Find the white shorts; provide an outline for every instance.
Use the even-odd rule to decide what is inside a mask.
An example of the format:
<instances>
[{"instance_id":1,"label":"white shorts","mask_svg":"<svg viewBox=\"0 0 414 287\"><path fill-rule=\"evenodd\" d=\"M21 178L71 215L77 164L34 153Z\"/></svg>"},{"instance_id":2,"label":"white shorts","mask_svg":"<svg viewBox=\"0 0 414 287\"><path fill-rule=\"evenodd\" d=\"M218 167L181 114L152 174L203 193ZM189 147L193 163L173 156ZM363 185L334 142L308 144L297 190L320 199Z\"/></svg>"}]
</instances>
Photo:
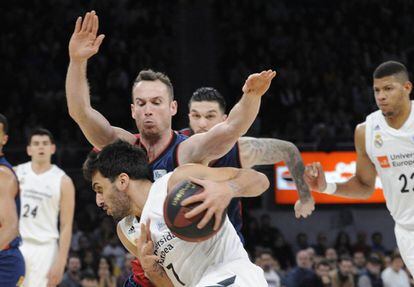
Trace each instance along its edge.
<instances>
[{"instance_id":1,"label":"white shorts","mask_svg":"<svg viewBox=\"0 0 414 287\"><path fill-rule=\"evenodd\" d=\"M52 264L54 261L57 254L58 248L57 241L53 241L49 243L40 244L36 244L32 242L24 241L20 248L23 255L25 261L26 271L25 279L23 285L25 287L46 287L48 281L47 276Z\"/></svg>"},{"instance_id":2,"label":"white shorts","mask_svg":"<svg viewBox=\"0 0 414 287\"><path fill-rule=\"evenodd\" d=\"M395 227L395 234L398 247L402 258L404 262L411 274L412 275L414 276L414 231L410 231L396 224Z\"/></svg>"},{"instance_id":3,"label":"white shorts","mask_svg":"<svg viewBox=\"0 0 414 287\"><path fill-rule=\"evenodd\" d=\"M241 260L236 260L229 263L216 265L209 267L203 275L201 279L197 284L196 287L216 286L246 287L269 287L265 279L263 270L259 267L251 262L247 259L239 259Z\"/></svg>"}]
</instances>

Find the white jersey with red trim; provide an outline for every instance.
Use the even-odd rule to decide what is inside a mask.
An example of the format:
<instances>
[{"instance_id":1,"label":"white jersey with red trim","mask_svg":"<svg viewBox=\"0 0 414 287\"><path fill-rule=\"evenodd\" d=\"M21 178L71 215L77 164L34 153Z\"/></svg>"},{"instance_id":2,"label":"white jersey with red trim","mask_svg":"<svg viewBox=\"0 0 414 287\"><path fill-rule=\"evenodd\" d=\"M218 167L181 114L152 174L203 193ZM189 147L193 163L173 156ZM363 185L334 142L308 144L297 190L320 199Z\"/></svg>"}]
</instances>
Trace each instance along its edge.
<instances>
[{"instance_id":1,"label":"white jersey with red trim","mask_svg":"<svg viewBox=\"0 0 414 287\"><path fill-rule=\"evenodd\" d=\"M414 230L414 101L411 101L411 111L409 117L400 129L394 129L388 125L381 111L379 110L368 115L366 119L365 137L366 143L366 151L371 161L372 161L381 180L387 207L396 223L406 229L410 230Z\"/></svg>"}]
</instances>

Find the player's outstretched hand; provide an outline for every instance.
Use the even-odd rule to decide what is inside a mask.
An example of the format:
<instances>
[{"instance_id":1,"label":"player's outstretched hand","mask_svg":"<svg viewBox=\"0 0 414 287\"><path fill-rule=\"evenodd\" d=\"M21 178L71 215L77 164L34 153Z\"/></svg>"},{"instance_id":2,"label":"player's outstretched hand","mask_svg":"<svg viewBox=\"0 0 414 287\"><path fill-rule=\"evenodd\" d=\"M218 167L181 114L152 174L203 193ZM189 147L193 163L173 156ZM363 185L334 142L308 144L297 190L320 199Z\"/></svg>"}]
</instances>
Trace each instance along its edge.
<instances>
[{"instance_id":1,"label":"player's outstretched hand","mask_svg":"<svg viewBox=\"0 0 414 287\"><path fill-rule=\"evenodd\" d=\"M310 189L314 191L321 192L325 190L327 186L327 184L324 171L323 170L322 165L318 162L314 162L314 163L306 165L305 169L304 176L303 175L305 181L308 185Z\"/></svg>"},{"instance_id":2,"label":"player's outstretched hand","mask_svg":"<svg viewBox=\"0 0 414 287\"><path fill-rule=\"evenodd\" d=\"M58 285L61 281L63 277L64 271L64 264L62 267L61 264L54 263L50 269L47 275L48 280L47 287L54 287Z\"/></svg>"},{"instance_id":3,"label":"player's outstretched hand","mask_svg":"<svg viewBox=\"0 0 414 287\"><path fill-rule=\"evenodd\" d=\"M153 242L151 238L150 227L150 220L148 220L146 224L141 223L140 235L136 241L137 249L137 256L145 273L155 273L159 272L162 267L158 263L159 257L154 254L154 246Z\"/></svg>"},{"instance_id":4,"label":"player's outstretched hand","mask_svg":"<svg viewBox=\"0 0 414 287\"><path fill-rule=\"evenodd\" d=\"M200 229L204 227L210 220L214 215L215 219L214 230L219 229L223 214L230 202L233 197L234 192L230 187L227 182L217 182L209 180L204 180L191 177L190 178L191 181L203 187L204 191L198 194L192 196L184 200L182 203L183 206L198 202L202 202L202 203L190 211L185 214L185 218L190 218L195 216L201 213L206 210L206 213L202 219L197 226Z\"/></svg>"},{"instance_id":5,"label":"player's outstretched hand","mask_svg":"<svg viewBox=\"0 0 414 287\"><path fill-rule=\"evenodd\" d=\"M97 34L99 26L99 21L98 17L94 11L93 11L87 13L82 21L82 17L80 17L76 20L75 28L70 40L69 45L69 54L71 61L86 61L91 57L98 52L100 46L105 36L102 34L98 36Z\"/></svg>"},{"instance_id":6,"label":"player's outstretched hand","mask_svg":"<svg viewBox=\"0 0 414 287\"><path fill-rule=\"evenodd\" d=\"M294 206L294 209L296 218L300 218L301 217L305 218L311 215L313 211L315 208L315 203L313 197L311 197L305 202L300 201L302 200L297 200Z\"/></svg>"},{"instance_id":7,"label":"player's outstretched hand","mask_svg":"<svg viewBox=\"0 0 414 287\"><path fill-rule=\"evenodd\" d=\"M260 73L255 73L249 76L244 85L242 89L242 90L244 94L248 94L252 96L256 96L260 97L264 95L269 88L272 80L276 75L276 72L271 70L266 70L268 71L263 71Z\"/></svg>"}]
</instances>

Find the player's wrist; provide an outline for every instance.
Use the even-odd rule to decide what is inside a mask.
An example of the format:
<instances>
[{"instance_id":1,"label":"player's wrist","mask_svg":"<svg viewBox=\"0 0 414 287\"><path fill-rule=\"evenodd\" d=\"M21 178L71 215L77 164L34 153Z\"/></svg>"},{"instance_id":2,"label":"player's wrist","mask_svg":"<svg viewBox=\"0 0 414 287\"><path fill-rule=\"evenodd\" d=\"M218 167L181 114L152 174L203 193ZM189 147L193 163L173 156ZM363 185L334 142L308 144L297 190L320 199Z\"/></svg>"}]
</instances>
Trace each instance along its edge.
<instances>
[{"instance_id":1,"label":"player's wrist","mask_svg":"<svg viewBox=\"0 0 414 287\"><path fill-rule=\"evenodd\" d=\"M326 194L330 194L330 195L335 193L337 189L337 184L335 183L327 183L325 189L320 191L322 193Z\"/></svg>"}]
</instances>

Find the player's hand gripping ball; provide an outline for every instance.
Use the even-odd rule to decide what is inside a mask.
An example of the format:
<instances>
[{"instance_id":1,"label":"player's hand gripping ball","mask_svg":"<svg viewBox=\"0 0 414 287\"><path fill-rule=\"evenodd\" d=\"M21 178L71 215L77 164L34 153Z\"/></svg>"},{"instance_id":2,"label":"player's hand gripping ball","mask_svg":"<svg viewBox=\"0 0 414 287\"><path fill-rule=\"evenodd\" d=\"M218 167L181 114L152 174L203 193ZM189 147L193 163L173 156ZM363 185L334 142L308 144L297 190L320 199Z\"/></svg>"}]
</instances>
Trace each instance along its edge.
<instances>
[{"instance_id":1,"label":"player's hand gripping ball","mask_svg":"<svg viewBox=\"0 0 414 287\"><path fill-rule=\"evenodd\" d=\"M182 181L173 188L167 196L164 202L164 217L166 224L174 235L183 240L193 242L200 242L208 239L217 233L221 229L213 230L215 220L213 216L208 223L200 230L197 225L205 215L206 211L204 211L197 215L191 218L185 218L185 214L203 202L198 202L182 207L181 202L190 197L204 191L203 187L190 181ZM226 213L224 212L221 220L220 227L221 227L225 219Z\"/></svg>"}]
</instances>

